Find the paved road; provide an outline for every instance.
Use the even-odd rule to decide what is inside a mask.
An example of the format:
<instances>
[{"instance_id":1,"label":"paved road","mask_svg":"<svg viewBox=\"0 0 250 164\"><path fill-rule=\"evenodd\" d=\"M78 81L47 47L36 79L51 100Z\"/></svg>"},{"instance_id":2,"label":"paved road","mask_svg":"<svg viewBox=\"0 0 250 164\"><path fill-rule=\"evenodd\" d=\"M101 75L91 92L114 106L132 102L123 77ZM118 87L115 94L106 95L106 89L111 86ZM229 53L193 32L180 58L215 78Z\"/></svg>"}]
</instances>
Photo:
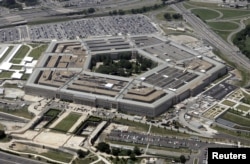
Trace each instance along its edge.
<instances>
[{"instance_id":1,"label":"paved road","mask_svg":"<svg viewBox=\"0 0 250 164\"><path fill-rule=\"evenodd\" d=\"M202 39L206 40L216 48L220 50L224 55L227 55L227 58L231 61L243 67L247 70L249 70L250 68L250 60L242 54L240 53L238 48L235 46L230 45L230 44L225 41L208 27L205 23L196 16L186 9L184 8L182 3L177 3L179 4L175 4L171 5L172 8L183 15L184 19L191 25L192 25L195 32L200 35Z\"/></svg>"},{"instance_id":2,"label":"paved road","mask_svg":"<svg viewBox=\"0 0 250 164\"><path fill-rule=\"evenodd\" d=\"M8 154L4 152L0 152L0 163L3 164L43 164L42 162L36 161L29 159L18 156L12 155L13 154Z\"/></svg>"}]
</instances>

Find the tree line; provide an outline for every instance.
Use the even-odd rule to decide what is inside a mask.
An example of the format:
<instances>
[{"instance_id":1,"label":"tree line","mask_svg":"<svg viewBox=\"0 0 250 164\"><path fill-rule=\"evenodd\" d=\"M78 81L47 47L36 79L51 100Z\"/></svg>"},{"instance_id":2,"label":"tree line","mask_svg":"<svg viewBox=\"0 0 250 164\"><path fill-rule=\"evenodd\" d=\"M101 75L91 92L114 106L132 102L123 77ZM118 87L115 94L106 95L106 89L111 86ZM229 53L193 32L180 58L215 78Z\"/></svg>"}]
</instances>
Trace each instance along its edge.
<instances>
[{"instance_id":1,"label":"tree line","mask_svg":"<svg viewBox=\"0 0 250 164\"><path fill-rule=\"evenodd\" d=\"M250 42L249 35L250 37L250 25L247 25L245 29L236 34L235 39L234 37L233 42L241 51L241 52L249 58L250 58L250 50L249 46ZM249 45L248 43L249 41Z\"/></svg>"}]
</instances>

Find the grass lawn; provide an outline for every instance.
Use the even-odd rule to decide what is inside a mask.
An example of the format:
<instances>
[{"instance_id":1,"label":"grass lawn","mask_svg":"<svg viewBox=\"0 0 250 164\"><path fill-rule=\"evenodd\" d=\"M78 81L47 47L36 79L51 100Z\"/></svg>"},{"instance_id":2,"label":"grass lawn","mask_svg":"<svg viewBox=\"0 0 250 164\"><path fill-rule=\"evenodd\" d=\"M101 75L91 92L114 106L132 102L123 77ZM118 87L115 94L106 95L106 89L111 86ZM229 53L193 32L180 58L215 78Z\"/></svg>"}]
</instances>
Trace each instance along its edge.
<instances>
[{"instance_id":1,"label":"grass lawn","mask_svg":"<svg viewBox=\"0 0 250 164\"><path fill-rule=\"evenodd\" d=\"M133 121L120 118L115 118L114 121L116 123L129 126L134 130L136 131L147 132L149 128L149 125L138 122Z\"/></svg>"},{"instance_id":2,"label":"grass lawn","mask_svg":"<svg viewBox=\"0 0 250 164\"><path fill-rule=\"evenodd\" d=\"M24 80L28 80L28 79L30 75L31 74L23 74L22 78L20 79Z\"/></svg>"},{"instance_id":3,"label":"grass lawn","mask_svg":"<svg viewBox=\"0 0 250 164\"><path fill-rule=\"evenodd\" d=\"M226 22L207 22L207 24L211 27L216 30L233 30L238 28L238 25L236 23Z\"/></svg>"},{"instance_id":4,"label":"grass lawn","mask_svg":"<svg viewBox=\"0 0 250 164\"><path fill-rule=\"evenodd\" d=\"M6 83L2 86L5 88L18 88L17 84L14 84Z\"/></svg>"},{"instance_id":5,"label":"grass lawn","mask_svg":"<svg viewBox=\"0 0 250 164\"><path fill-rule=\"evenodd\" d=\"M153 126L152 125L151 130L150 132L156 134L168 136L177 136L186 137L190 137L190 135L180 132L174 131L176 130L171 130L162 128L158 128L158 127Z\"/></svg>"},{"instance_id":6,"label":"grass lawn","mask_svg":"<svg viewBox=\"0 0 250 164\"><path fill-rule=\"evenodd\" d=\"M34 48L38 46L39 46L39 44L31 43L32 44L28 44L33 48Z\"/></svg>"},{"instance_id":7,"label":"grass lawn","mask_svg":"<svg viewBox=\"0 0 250 164\"><path fill-rule=\"evenodd\" d=\"M223 13L223 15L222 19L225 18L230 18L243 16L250 15L250 11L249 10L245 10L231 9L216 9L219 11Z\"/></svg>"},{"instance_id":8,"label":"grass lawn","mask_svg":"<svg viewBox=\"0 0 250 164\"><path fill-rule=\"evenodd\" d=\"M235 105L236 103L233 102L228 100L225 100L221 103L223 104L231 107Z\"/></svg>"},{"instance_id":9,"label":"grass lawn","mask_svg":"<svg viewBox=\"0 0 250 164\"><path fill-rule=\"evenodd\" d=\"M11 78L11 75L15 72L6 71L2 71L0 74L0 78Z\"/></svg>"},{"instance_id":10,"label":"grass lawn","mask_svg":"<svg viewBox=\"0 0 250 164\"><path fill-rule=\"evenodd\" d=\"M48 45L42 45L34 49L30 52L29 57L33 57L34 60L37 60L46 49L47 49Z\"/></svg>"},{"instance_id":11,"label":"grass lawn","mask_svg":"<svg viewBox=\"0 0 250 164\"><path fill-rule=\"evenodd\" d=\"M4 130L4 126L0 123L0 130Z\"/></svg>"},{"instance_id":12,"label":"grass lawn","mask_svg":"<svg viewBox=\"0 0 250 164\"><path fill-rule=\"evenodd\" d=\"M239 125L246 126L250 126L250 119L248 119L248 118L237 115L230 112L226 112L222 117L224 119L238 124Z\"/></svg>"},{"instance_id":13,"label":"grass lawn","mask_svg":"<svg viewBox=\"0 0 250 164\"><path fill-rule=\"evenodd\" d=\"M198 160L199 159L195 158L193 164L198 164Z\"/></svg>"},{"instance_id":14,"label":"grass lawn","mask_svg":"<svg viewBox=\"0 0 250 164\"><path fill-rule=\"evenodd\" d=\"M13 48L15 46L9 46L9 48L8 49L0 59L0 62L2 62L7 56Z\"/></svg>"},{"instance_id":15,"label":"grass lawn","mask_svg":"<svg viewBox=\"0 0 250 164\"><path fill-rule=\"evenodd\" d=\"M194 2L188 1L190 2L185 2L186 6L189 5L189 6L193 5L192 9L194 6L201 7L205 7L214 8L218 8L218 5L215 3L210 3L198 2Z\"/></svg>"},{"instance_id":16,"label":"grass lawn","mask_svg":"<svg viewBox=\"0 0 250 164\"><path fill-rule=\"evenodd\" d=\"M236 136L242 138L248 138L249 140L250 136L248 133L240 132L242 133L237 133L237 131L235 130L230 130L214 125L216 126L211 127L214 129L222 133L228 134L234 136Z\"/></svg>"},{"instance_id":17,"label":"grass lawn","mask_svg":"<svg viewBox=\"0 0 250 164\"><path fill-rule=\"evenodd\" d=\"M205 21L206 20L212 19L218 17L219 15L220 14L216 12L208 9L194 9L190 10L196 15L198 15L201 19Z\"/></svg>"},{"instance_id":18,"label":"grass lawn","mask_svg":"<svg viewBox=\"0 0 250 164\"><path fill-rule=\"evenodd\" d=\"M59 152L53 151L49 151L45 153L41 153L40 155L56 160L64 162L69 163L73 157L71 154L66 153L58 151Z\"/></svg>"},{"instance_id":19,"label":"grass lawn","mask_svg":"<svg viewBox=\"0 0 250 164\"><path fill-rule=\"evenodd\" d=\"M28 119L32 119L33 118L33 114L29 113L29 112L27 108L28 107L23 107L25 108L18 109L12 110L14 109L0 109L0 112L2 112L18 116L23 117Z\"/></svg>"},{"instance_id":20,"label":"grass lawn","mask_svg":"<svg viewBox=\"0 0 250 164\"><path fill-rule=\"evenodd\" d=\"M216 33L220 36L220 37L226 41L227 41L227 39L228 35L232 32L230 31L224 31L216 30L212 30Z\"/></svg>"},{"instance_id":21,"label":"grass lawn","mask_svg":"<svg viewBox=\"0 0 250 164\"><path fill-rule=\"evenodd\" d=\"M250 107L243 105L238 105L236 108L243 111L247 111L245 112L249 111Z\"/></svg>"},{"instance_id":22,"label":"grass lawn","mask_svg":"<svg viewBox=\"0 0 250 164\"><path fill-rule=\"evenodd\" d=\"M89 155L84 158L80 159L75 159L72 164L86 164L84 163L88 164L93 162L97 160L99 158L97 156Z\"/></svg>"},{"instance_id":23,"label":"grass lawn","mask_svg":"<svg viewBox=\"0 0 250 164\"><path fill-rule=\"evenodd\" d=\"M250 38L248 37L247 36L245 43L246 46L245 47L246 50L250 51Z\"/></svg>"},{"instance_id":24,"label":"grass lawn","mask_svg":"<svg viewBox=\"0 0 250 164\"><path fill-rule=\"evenodd\" d=\"M173 148L163 147L150 145L149 147L150 149L163 150L173 152L189 153L190 153L190 150L187 148L175 148L177 149Z\"/></svg>"},{"instance_id":25,"label":"grass lawn","mask_svg":"<svg viewBox=\"0 0 250 164\"><path fill-rule=\"evenodd\" d=\"M11 66L10 70L11 69L18 70L21 70L23 66L13 66L15 65Z\"/></svg>"},{"instance_id":26,"label":"grass lawn","mask_svg":"<svg viewBox=\"0 0 250 164\"><path fill-rule=\"evenodd\" d=\"M20 49L19 49L15 55L11 60L10 62L14 63L15 64L20 64L20 63L22 60L26 55L29 50L29 47L25 45L22 45Z\"/></svg>"},{"instance_id":27,"label":"grass lawn","mask_svg":"<svg viewBox=\"0 0 250 164\"><path fill-rule=\"evenodd\" d=\"M71 113L69 114L60 122L52 129L56 130L66 132L72 127L81 116L81 115L75 113Z\"/></svg>"},{"instance_id":28,"label":"grass lawn","mask_svg":"<svg viewBox=\"0 0 250 164\"><path fill-rule=\"evenodd\" d=\"M57 109L50 109L44 114L47 116L57 116L61 111Z\"/></svg>"},{"instance_id":29,"label":"grass lawn","mask_svg":"<svg viewBox=\"0 0 250 164\"><path fill-rule=\"evenodd\" d=\"M167 10L169 9L165 10L165 11L160 13L156 15L156 18L159 20L166 21L165 17L164 19L164 14L166 13L170 13L171 15L177 12L173 11L174 10ZM175 19L172 19L173 22Z\"/></svg>"}]
</instances>

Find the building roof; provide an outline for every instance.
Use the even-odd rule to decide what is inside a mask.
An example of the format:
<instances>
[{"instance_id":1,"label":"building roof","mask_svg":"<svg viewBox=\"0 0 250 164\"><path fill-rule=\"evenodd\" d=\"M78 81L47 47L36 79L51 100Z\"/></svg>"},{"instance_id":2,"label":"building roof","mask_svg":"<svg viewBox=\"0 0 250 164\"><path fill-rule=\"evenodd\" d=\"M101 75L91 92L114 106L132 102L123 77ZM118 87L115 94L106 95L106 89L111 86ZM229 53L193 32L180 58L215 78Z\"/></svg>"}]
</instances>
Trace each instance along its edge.
<instances>
[{"instance_id":1,"label":"building roof","mask_svg":"<svg viewBox=\"0 0 250 164\"><path fill-rule=\"evenodd\" d=\"M11 78L16 79L22 79L20 78L24 75L22 73L16 72L12 74Z\"/></svg>"},{"instance_id":2,"label":"building roof","mask_svg":"<svg viewBox=\"0 0 250 164\"><path fill-rule=\"evenodd\" d=\"M23 61L28 62L32 62L33 58L34 57L24 57Z\"/></svg>"},{"instance_id":3,"label":"building roof","mask_svg":"<svg viewBox=\"0 0 250 164\"><path fill-rule=\"evenodd\" d=\"M3 62L2 64L1 62L0 69L1 70L9 70L12 65L12 63L7 62Z\"/></svg>"}]
</instances>

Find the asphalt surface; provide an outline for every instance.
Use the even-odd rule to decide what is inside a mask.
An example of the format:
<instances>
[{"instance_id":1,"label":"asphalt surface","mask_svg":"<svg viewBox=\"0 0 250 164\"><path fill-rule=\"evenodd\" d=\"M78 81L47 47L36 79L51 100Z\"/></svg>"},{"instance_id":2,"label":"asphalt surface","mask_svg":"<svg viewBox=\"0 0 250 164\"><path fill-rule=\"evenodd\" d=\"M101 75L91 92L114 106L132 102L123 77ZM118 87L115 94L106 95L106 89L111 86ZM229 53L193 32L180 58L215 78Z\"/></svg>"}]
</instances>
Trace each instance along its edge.
<instances>
[{"instance_id":1,"label":"asphalt surface","mask_svg":"<svg viewBox=\"0 0 250 164\"><path fill-rule=\"evenodd\" d=\"M224 55L227 55L227 57L230 61L234 61L234 63L235 63L242 66L243 67L247 70L249 70L250 68L250 60L245 56L241 53L240 53L239 49L235 46L230 45L230 44L225 41L208 27L205 23L196 16L189 11L184 7L182 3L177 3L179 4L174 4L170 6L179 13L181 13L186 21L192 26L195 32L200 35L202 39L206 40L216 48L220 50Z\"/></svg>"},{"instance_id":2,"label":"asphalt surface","mask_svg":"<svg viewBox=\"0 0 250 164\"><path fill-rule=\"evenodd\" d=\"M18 156L12 155L13 154L8 154L4 152L1 152L0 150L0 163L3 164L43 164L42 162L36 161L29 159Z\"/></svg>"}]
</instances>

